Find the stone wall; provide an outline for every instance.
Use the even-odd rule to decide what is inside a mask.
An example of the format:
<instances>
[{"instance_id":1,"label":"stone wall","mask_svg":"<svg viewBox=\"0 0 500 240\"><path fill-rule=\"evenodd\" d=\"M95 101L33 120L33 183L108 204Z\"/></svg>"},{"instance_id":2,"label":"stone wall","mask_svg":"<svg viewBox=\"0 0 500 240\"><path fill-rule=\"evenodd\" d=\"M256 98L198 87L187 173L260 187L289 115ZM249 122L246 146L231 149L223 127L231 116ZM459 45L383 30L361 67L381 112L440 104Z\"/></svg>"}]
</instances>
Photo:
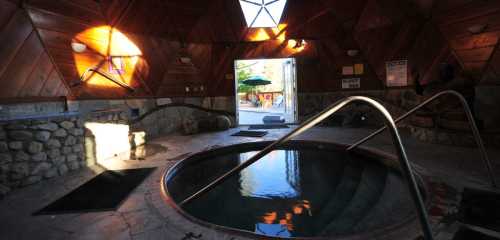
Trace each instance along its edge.
<instances>
[{"instance_id":1,"label":"stone wall","mask_svg":"<svg viewBox=\"0 0 500 240\"><path fill-rule=\"evenodd\" d=\"M83 122L79 118L75 117L68 117L44 119L7 121L0 122L0 184L2 189L6 190L21 187L39 182L43 180L66 174L69 171L78 169L86 165L84 150L84 131Z\"/></svg>"},{"instance_id":2,"label":"stone wall","mask_svg":"<svg viewBox=\"0 0 500 240\"><path fill-rule=\"evenodd\" d=\"M212 119L216 120L212 123L219 126L205 126L205 128L214 129L216 128L225 129L236 126L234 115L228 112L211 110L186 104L170 104L153 110L142 117L135 120L130 124L131 128L131 131L144 131L148 139L154 138L159 136L163 136L177 132L191 133L203 132L198 123L204 121L210 122ZM226 123L217 123L218 116L226 116L229 121Z\"/></svg>"},{"instance_id":3,"label":"stone wall","mask_svg":"<svg viewBox=\"0 0 500 240\"><path fill-rule=\"evenodd\" d=\"M318 113L337 101L350 96L364 96L372 98L384 105L394 118L401 115L407 110L416 105L422 100L422 97L415 94L413 90L397 89L398 90L374 91L364 91L362 92L352 91L321 93L312 93L299 94L298 98L299 120L302 121ZM337 126L373 127L382 126L384 122L380 113L375 110L369 105L360 103L353 103L346 106L331 117L323 121L322 125ZM402 122L399 126L406 126L407 122Z\"/></svg>"}]
</instances>

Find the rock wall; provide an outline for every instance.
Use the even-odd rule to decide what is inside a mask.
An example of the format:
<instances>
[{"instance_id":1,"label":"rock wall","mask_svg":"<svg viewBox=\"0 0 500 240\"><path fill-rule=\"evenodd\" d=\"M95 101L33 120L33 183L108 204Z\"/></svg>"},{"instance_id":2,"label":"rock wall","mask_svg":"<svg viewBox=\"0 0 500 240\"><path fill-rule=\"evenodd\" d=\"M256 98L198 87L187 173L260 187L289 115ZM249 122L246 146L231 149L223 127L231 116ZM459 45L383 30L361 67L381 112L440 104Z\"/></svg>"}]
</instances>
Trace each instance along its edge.
<instances>
[{"instance_id":1,"label":"rock wall","mask_svg":"<svg viewBox=\"0 0 500 240\"><path fill-rule=\"evenodd\" d=\"M422 100L422 97L415 94L413 90L400 89L402 90L370 91L364 91L362 92L352 91L321 93L315 93L299 94L298 98L299 120L302 121L318 113L337 101L347 97L356 95L370 97L380 102L391 114L395 118L401 115L407 110L416 105ZM334 126L340 126L371 127L382 126L384 122L380 113L375 110L369 105L361 103L353 103L346 106L334 115L322 122L323 125ZM407 122L402 122L399 126L406 126Z\"/></svg>"},{"instance_id":2,"label":"rock wall","mask_svg":"<svg viewBox=\"0 0 500 240\"><path fill-rule=\"evenodd\" d=\"M134 131L144 131L148 139L154 138L159 136L163 136L177 132L187 132L191 134L204 130L199 128L197 123L209 119L215 119L219 116L226 116L229 121L223 128L235 127L235 118L233 114L228 112L212 110L185 104L184 105L178 104L171 104L155 109L130 123L132 133ZM192 125L196 125L196 129L193 129ZM210 125L205 127L212 129ZM212 127L217 129L217 126ZM214 124L218 124L216 121Z\"/></svg>"},{"instance_id":3,"label":"rock wall","mask_svg":"<svg viewBox=\"0 0 500 240\"><path fill-rule=\"evenodd\" d=\"M86 165L84 149L84 129L83 122L77 117L65 117L61 118L57 118L30 120L10 121L0 122L0 184L4 190L21 187L39 182L43 180L66 174L69 171L76 170Z\"/></svg>"}]
</instances>

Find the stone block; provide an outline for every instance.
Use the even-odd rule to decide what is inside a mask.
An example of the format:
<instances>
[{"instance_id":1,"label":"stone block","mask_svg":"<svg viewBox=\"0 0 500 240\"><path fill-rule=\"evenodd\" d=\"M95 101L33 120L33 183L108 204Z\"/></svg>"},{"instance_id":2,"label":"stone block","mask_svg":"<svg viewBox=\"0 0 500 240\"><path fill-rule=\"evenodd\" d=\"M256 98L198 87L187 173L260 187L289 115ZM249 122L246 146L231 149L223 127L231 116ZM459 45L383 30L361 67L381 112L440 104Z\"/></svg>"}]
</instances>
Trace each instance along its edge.
<instances>
[{"instance_id":1,"label":"stone block","mask_svg":"<svg viewBox=\"0 0 500 240\"><path fill-rule=\"evenodd\" d=\"M72 152L72 148L67 146L66 146L62 148L62 154L65 155L66 155Z\"/></svg>"},{"instance_id":2,"label":"stone block","mask_svg":"<svg viewBox=\"0 0 500 240\"><path fill-rule=\"evenodd\" d=\"M42 178L43 177L39 175L37 176L31 176L27 178L22 181L21 186L26 186L34 184L40 182Z\"/></svg>"},{"instance_id":3,"label":"stone block","mask_svg":"<svg viewBox=\"0 0 500 240\"><path fill-rule=\"evenodd\" d=\"M32 155L31 158L32 160L37 162L46 161L47 159L47 154L44 152L39 152L39 153Z\"/></svg>"},{"instance_id":4,"label":"stone block","mask_svg":"<svg viewBox=\"0 0 500 240\"><path fill-rule=\"evenodd\" d=\"M22 150L23 148L23 143L20 141L14 141L9 143L9 148L12 150Z\"/></svg>"},{"instance_id":5,"label":"stone block","mask_svg":"<svg viewBox=\"0 0 500 240\"><path fill-rule=\"evenodd\" d=\"M222 131L228 130L231 126L231 121L228 117L223 115L218 115L220 116L216 116L216 118L217 130Z\"/></svg>"},{"instance_id":6,"label":"stone block","mask_svg":"<svg viewBox=\"0 0 500 240\"><path fill-rule=\"evenodd\" d=\"M34 167L32 171L31 170L31 175L43 175L51 166L52 165L46 162L42 162L40 163Z\"/></svg>"},{"instance_id":7,"label":"stone block","mask_svg":"<svg viewBox=\"0 0 500 240\"><path fill-rule=\"evenodd\" d=\"M76 170L80 168L80 164L76 161L74 162L68 162L68 164L67 164L70 170Z\"/></svg>"},{"instance_id":8,"label":"stone block","mask_svg":"<svg viewBox=\"0 0 500 240\"><path fill-rule=\"evenodd\" d=\"M60 165L58 168L58 172L60 176L61 174L61 176L66 174L68 171L68 167L64 164Z\"/></svg>"},{"instance_id":9,"label":"stone block","mask_svg":"<svg viewBox=\"0 0 500 240\"><path fill-rule=\"evenodd\" d=\"M78 153L83 152L84 148L83 149L83 144L78 144L74 146L73 147L73 152Z\"/></svg>"},{"instance_id":10,"label":"stone block","mask_svg":"<svg viewBox=\"0 0 500 240\"><path fill-rule=\"evenodd\" d=\"M4 164L10 162L12 162L13 158L12 160L12 157L10 153L0 153L0 164Z\"/></svg>"},{"instance_id":11,"label":"stone block","mask_svg":"<svg viewBox=\"0 0 500 240\"><path fill-rule=\"evenodd\" d=\"M15 158L14 156L15 161L19 162L28 161L30 160L30 155L26 153L23 151L18 151L17 153L16 151Z\"/></svg>"},{"instance_id":12,"label":"stone block","mask_svg":"<svg viewBox=\"0 0 500 240\"><path fill-rule=\"evenodd\" d=\"M61 146L61 144L59 140L55 139L50 139L50 140L46 142L46 144L47 148L51 149L60 148Z\"/></svg>"},{"instance_id":13,"label":"stone block","mask_svg":"<svg viewBox=\"0 0 500 240\"><path fill-rule=\"evenodd\" d=\"M33 141L29 143L28 147L28 151L29 153L34 154L40 153L43 149L43 144L39 142Z\"/></svg>"},{"instance_id":14,"label":"stone block","mask_svg":"<svg viewBox=\"0 0 500 240\"><path fill-rule=\"evenodd\" d=\"M59 130L59 126L55 123L51 123L53 122L50 123L42 124L34 126L32 127L35 129L43 130L47 130L52 132L57 130L58 128Z\"/></svg>"},{"instance_id":15,"label":"stone block","mask_svg":"<svg viewBox=\"0 0 500 240\"><path fill-rule=\"evenodd\" d=\"M24 141L31 140L33 137L33 133L29 131L21 130L17 130L9 132L9 136L14 140Z\"/></svg>"},{"instance_id":16,"label":"stone block","mask_svg":"<svg viewBox=\"0 0 500 240\"><path fill-rule=\"evenodd\" d=\"M28 176L29 172L29 167L27 163L15 163L17 164L13 164L10 170L10 176L12 180L20 180Z\"/></svg>"},{"instance_id":17,"label":"stone block","mask_svg":"<svg viewBox=\"0 0 500 240\"><path fill-rule=\"evenodd\" d=\"M59 157L60 155L61 157L61 153L59 149L52 149L48 151L48 157L51 159L55 159Z\"/></svg>"},{"instance_id":18,"label":"stone block","mask_svg":"<svg viewBox=\"0 0 500 240\"><path fill-rule=\"evenodd\" d=\"M57 130L53 133L54 138L55 137L66 137L68 134L66 130L61 128Z\"/></svg>"},{"instance_id":19,"label":"stone block","mask_svg":"<svg viewBox=\"0 0 500 240\"><path fill-rule=\"evenodd\" d=\"M50 139L51 133L47 131L40 131L35 134L35 139L39 141L44 142L48 141Z\"/></svg>"},{"instance_id":20,"label":"stone block","mask_svg":"<svg viewBox=\"0 0 500 240\"><path fill-rule=\"evenodd\" d=\"M76 162L77 160L77 155L75 154L71 154L66 156L67 162Z\"/></svg>"},{"instance_id":21,"label":"stone block","mask_svg":"<svg viewBox=\"0 0 500 240\"><path fill-rule=\"evenodd\" d=\"M58 175L58 169L56 167L52 167L48 169L47 169L43 175L43 177L47 179L52 178Z\"/></svg>"},{"instance_id":22,"label":"stone block","mask_svg":"<svg viewBox=\"0 0 500 240\"><path fill-rule=\"evenodd\" d=\"M72 146L76 144L76 138L73 136L68 136L65 141L64 145L67 146Z\"/></svg>"},{"instance_id":23,"label":"stone block","mask_svg":"<svg viewBox=\"0 0 500 240\"><path fill-rule=\"evenodd\" d=\"M61 156L51 159L51 161L54 165L59 166L65 163L66 158L64 157L66 156Z\"/></svg>"},{"instance_id":24,"label":"stone block","mask_svg":"<svg viewBox=\"0 0 500 240\"><path fill-rule=\"evenodd\" d=\"M70 129L74 127L76 125L73 122L69 121L64 121L58 124L60 125L60 126L65 129Z\"/></svg>"},{"instance_id":25,"label":"stone block","mask_svg":"<svg viewBox=\"0 0 500 240\"><path fill-rule=\"evenodd\" d=\"M69 133L74 136L83 136L84 132L84 130L79 128L73 128L67 131L69 132Z\"/></svg>"}]
</instances>

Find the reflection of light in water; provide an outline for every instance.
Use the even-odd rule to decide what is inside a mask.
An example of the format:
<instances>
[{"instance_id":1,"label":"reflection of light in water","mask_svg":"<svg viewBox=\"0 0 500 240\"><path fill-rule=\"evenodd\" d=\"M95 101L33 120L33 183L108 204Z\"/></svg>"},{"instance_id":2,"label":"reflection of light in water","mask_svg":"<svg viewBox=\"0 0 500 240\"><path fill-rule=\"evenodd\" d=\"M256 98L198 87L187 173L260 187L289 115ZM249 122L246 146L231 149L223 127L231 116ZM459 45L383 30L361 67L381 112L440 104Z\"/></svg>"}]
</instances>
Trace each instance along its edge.
<instances>
[{"instance_id":1,"label":"reflection of light in water","mask_svg":"<svg viewBox=\"0 0 500 240\"><path fill-rule=\"evenodd\" d=\"M267 235L268 236L287 237L291 237L291 233L287 229L286 225L278 224L271 224L257 223L255 227L255 232L259 234Z\"/></svg>"},{"instance_id":2,"label":"reflection of light in water","mask_svg":"<svg viewBox=\"0 0 500 240\"><path fill-rule=\"evenodd\" d=\"M243 196L254 197L271 198L275 197L290 198L297 197L300 193L300 182L297 151L292 151L278 150L270 153L258 161L249 166L240 173L240 191ZM257 152L248 152L240 154L240 162L244 162Z\"/></svg>"}]
</instances>

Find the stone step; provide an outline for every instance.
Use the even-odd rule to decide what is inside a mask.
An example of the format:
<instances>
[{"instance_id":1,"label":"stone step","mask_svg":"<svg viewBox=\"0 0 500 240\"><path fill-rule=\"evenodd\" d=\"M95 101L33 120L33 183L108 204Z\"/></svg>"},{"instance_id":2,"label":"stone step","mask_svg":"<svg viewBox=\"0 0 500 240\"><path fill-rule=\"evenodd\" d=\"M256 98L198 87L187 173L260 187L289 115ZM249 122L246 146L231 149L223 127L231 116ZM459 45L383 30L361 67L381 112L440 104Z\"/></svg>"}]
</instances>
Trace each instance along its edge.
<instances>
[{"instance_id":1,"label":"stone step","mask_svg":"<svg viewBox=\"0 0 500 240\"><path fill-rule=\"evenodd\" d=\"M322 229L336 216L341 213L344 208L348 205L355 193L357 189L360 182L361 176L364 169L362 166L353 166L352 164L348 164L344 170L341 180L331 197L324 207L321 208L316 214L317 221L316 222L315 228L318 229L317 232Z\"/></svg>"},{"instance_id":2,"label":"stone step","mask_svg":"<svg viewBox=\"0 0 500 240\"><path fill-rule=\"evenodd\" d=\"M400 176L393 174L389 174L387 177L384 185L385 187L378 200L378 201L370 211L353 227L353 231L360 231L368 229L375 229L379 227L384 227L390 224L393 224L397 221L404 219L413 214L415 210L412 204L410 194L405 183L401 181ZM396 198L393 196L401 196Z\"/></svg>"},{"instance_id":3,"label":"stone step","mask_svg":"<svg viewBox=\"0 0 500 240\"><path fill-rule=\"evenodd\" d=\"M387 168L377 165L373 165L363 171L361 178L356 191L353 197L349 203L343 210L342 212L333 219L321 233L322 236L330 236L334 233L353 233L353 227L358 224L359 221L375 206L379 200L381 195L385 188L386 179L388 174ZM379 217L387 215L388 214L379 215Z\"/></svg>"}]
</instances>

